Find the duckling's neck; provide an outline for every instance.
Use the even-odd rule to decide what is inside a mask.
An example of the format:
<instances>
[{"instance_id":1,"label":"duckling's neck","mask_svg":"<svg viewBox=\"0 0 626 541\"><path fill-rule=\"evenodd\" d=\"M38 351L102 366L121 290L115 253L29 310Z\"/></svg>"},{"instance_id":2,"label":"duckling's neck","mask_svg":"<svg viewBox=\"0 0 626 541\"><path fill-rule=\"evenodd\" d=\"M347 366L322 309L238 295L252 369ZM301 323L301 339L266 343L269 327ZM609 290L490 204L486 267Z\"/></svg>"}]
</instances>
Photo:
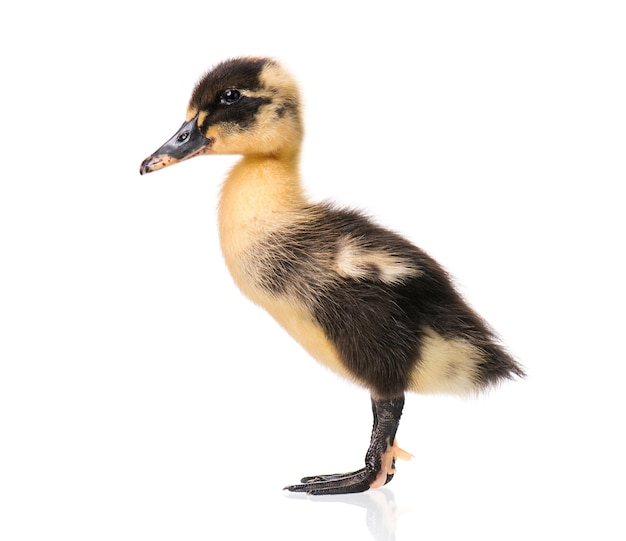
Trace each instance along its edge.
<instances>
[{"instance_id":1,"label":"duckling's neck","mask_svg":"<svg viewBox=\"0 0 626 541\"><path fill-rule=\"evenodd\" d=\"M220 239L225 258L230 267L233 260L256 241L260 240L268 233L293 219L294 215L307 204L301 185L298 169L298 154L278 157L262 156L244 156L233 168L223 184L218 211Z\"/></svg>"}]
</instances>

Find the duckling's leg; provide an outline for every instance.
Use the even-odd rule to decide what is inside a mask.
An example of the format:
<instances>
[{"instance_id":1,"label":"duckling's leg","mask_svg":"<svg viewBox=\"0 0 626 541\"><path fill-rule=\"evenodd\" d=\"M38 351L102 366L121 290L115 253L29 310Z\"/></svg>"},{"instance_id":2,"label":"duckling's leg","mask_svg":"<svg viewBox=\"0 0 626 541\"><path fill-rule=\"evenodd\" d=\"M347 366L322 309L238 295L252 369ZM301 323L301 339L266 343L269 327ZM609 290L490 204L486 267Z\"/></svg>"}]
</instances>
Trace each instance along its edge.
<instances>
[{"instance_id":1,"label":"duckling's leg","mask_svg":"<svg viewBox=\"0 0 626 541\"><path fill-rule=\"evenodd\" d=\"M374 420L370 446L366 454L364 468L349 473L313 476L302 478L301 484L285 487L288 491L297 492L305 492L313 495L357 493L382 486L392 480L395 470L395 458L407 458L411 456L396 446L395 437L404 404L404 396L390 399L372 399L372 407Z\"/></svg>"}]
</instances>

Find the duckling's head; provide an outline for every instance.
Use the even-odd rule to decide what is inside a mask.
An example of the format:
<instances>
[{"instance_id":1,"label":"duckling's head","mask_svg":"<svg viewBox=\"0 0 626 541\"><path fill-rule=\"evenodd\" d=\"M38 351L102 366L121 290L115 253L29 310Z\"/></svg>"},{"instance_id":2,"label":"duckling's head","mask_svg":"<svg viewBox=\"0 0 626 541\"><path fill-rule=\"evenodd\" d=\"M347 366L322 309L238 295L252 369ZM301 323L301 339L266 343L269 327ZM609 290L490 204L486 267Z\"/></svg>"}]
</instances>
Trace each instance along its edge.
<instances>
[{"instance_id":1,"label":"duckling's head","mask_svg":"<svg viewBox=\"0 0 626 541\"><path fill-rule=\"evenodd\" d=\"M215 154L267 155L285 158L297 155L302 139L299 92L296 84L290 75L274 60L267 58L245 57L230 60L220 63L202 77L193 91L189 104L185 121L173 137L141 164L140 174L148 173L198 155Z\"/></svg>"}]
</instances>

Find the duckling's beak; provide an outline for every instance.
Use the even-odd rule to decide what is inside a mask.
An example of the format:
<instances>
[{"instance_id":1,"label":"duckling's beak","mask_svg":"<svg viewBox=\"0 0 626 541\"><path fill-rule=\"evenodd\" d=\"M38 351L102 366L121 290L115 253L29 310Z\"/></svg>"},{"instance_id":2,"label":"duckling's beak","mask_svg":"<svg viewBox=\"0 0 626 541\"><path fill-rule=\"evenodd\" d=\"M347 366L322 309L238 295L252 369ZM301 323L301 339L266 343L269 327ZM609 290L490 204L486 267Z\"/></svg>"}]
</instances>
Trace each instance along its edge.
<instances>
[{"instance_id":1,"label":"duckling's beak","mask_svg":"<svg viewBox=\"0 0 626 541\"><path fill-rule=\"evenodd\" d=\"M140 174L146 174L198 155L204 154L210 151L212 140L204 136L200 131L197 124L197 114L193 119L182 124L180 128L169 140L150 156L143 161L140 168Z\"/></svg>"}]
</instances>

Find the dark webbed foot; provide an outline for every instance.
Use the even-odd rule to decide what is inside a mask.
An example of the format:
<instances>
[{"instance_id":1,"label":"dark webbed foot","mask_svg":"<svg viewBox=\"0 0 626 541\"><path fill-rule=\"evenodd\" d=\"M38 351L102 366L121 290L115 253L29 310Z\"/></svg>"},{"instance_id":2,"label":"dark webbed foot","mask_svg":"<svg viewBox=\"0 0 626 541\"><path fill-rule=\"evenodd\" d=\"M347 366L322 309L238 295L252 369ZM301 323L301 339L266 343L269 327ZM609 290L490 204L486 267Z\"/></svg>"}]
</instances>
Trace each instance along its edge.
<instances>
[{"instance_id":1,"label":"dark webbed foot","mask_svg":"<svg viewBox=\"0 0 626 541\"><path fill-rule=\"evenodd\" d=\"M301 479L302 484L288 486L286 489L293 492L305 492L313 495L358 493L368 490L374 482L378 476L378 472L363 468L353 472L342 474L335 474L314 476Z\"/></svg>"},{"instance_id":2,"label":"dark webbed foot","mask_svg":"<svg viewBox=\"0 0 626 541\"><path fill-rule=\"evenodd\" d=\"M382 486L392 480L395 470L395 458L409 458L410 455L395 445L395 436L404 404L404 396L398 398L383 400L372 399L372 405L374 421L370 445L365 458L365 467L350 473L311 476L301 479L301 484L285 487L285 489L294 492L304 492L314 495L323 495L355 493Z\"/></svg>"}]
</instances>

